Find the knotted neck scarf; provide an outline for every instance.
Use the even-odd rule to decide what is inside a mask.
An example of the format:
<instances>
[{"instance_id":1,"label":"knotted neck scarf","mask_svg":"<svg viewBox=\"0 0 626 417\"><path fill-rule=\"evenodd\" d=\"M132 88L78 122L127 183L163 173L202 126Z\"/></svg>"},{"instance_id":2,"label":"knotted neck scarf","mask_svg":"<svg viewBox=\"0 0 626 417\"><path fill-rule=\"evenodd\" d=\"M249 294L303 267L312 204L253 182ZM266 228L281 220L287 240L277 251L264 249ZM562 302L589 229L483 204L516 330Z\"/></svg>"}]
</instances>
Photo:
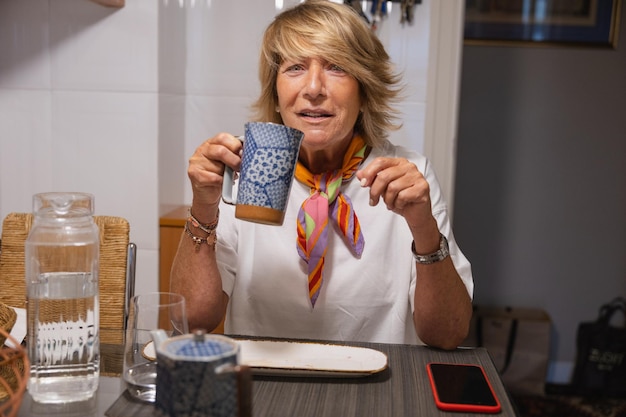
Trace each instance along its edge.
<instances>
[{"instance_id":1,"label":"knotted neck scarf","mask_svg":"<svg viewBox=\"0 0 626 417\"><path fill-rule=\"evenodd\" d=\"M352 178L363 160L366 152L367 146L361 136L354 136L347 150L340 170L314 175L298 161L294 176L298 181L311 187L311 195L302 203L297 220L297 247L299 255L308 265L308 279L309 297L313 308L321 290L323 276L324 260L327 250L329 227L329 219L332 219L343 236L346 243L354 254L360 258L364 245L364 239L358 219L348 196L341 192L341 186Z\"/></svg>"}]
</instances>

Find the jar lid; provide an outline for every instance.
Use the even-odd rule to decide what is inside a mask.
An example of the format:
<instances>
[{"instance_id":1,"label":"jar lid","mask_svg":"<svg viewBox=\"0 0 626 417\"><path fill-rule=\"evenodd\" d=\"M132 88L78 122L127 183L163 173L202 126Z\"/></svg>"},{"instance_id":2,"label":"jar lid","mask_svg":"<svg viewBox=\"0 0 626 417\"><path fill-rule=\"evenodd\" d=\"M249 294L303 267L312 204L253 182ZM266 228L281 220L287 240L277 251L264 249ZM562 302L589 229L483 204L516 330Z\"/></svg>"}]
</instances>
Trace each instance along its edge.
<instances>
[{"instance_id":1,"label":"jar lid","mask_svg":"<svg viewBox=\"0 0 626 417\"><path fill-rule=\"evenodd\" d=\"M236 355L239 350L239 346L236 341L225 336L212 334L208 334L203 330L196 330L191 334L173 337L164 342L161 349L166 356L181 360L201 360L210 361L229 356Z\"/></svg>"}]
</instances>

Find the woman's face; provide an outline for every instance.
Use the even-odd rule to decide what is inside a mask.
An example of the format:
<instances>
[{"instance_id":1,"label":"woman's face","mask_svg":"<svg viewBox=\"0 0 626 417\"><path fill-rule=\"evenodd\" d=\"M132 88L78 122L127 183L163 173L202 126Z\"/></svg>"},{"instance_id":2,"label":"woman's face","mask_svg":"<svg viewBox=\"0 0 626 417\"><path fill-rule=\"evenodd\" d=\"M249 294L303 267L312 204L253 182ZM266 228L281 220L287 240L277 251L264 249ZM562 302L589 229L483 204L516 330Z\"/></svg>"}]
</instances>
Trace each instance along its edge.
<instances>
[{"instance_id":1,"label":"woman's face","mask_svg":"<svg viewBox=\"0 0 626 417\"><path fill-rule=\"evenodd\" d=\"M276 83L280 112L285 125L301 130L305 133L303 147L311 151L341 149L345 148L346 143L352 138L353 131L361 106L358 81L335 64L319 58L309 58L301 60L287 60L281 64L278 71Z\"/></svg>"}]
</instances>

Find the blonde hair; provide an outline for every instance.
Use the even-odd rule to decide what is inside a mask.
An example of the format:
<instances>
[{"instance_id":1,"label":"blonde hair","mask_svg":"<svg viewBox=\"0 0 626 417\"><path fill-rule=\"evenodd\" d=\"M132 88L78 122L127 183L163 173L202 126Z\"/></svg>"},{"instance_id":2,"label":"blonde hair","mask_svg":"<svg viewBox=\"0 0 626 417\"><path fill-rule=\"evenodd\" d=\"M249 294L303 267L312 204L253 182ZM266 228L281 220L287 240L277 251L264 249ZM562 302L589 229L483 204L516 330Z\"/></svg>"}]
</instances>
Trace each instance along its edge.
<instances>
[{"instance_id":1,"label":"blonde hair","mask_svg":"<svg viewBox=\"0 0 626 417\"><path fill-rule=\"evenodd\" d=\"M325 0L308 0L279 14L266 30L264 35L259 62L259 77L261 84L261 94L253 106L258 120L282 123L282 118L276 110L278 103L276 81L278 69L283 61L311 57L323 58L341 67L358 81L362 105L361 112L354 127L356 132L360 134L368 145L376 147L383 143L391 129L397 129L400 125L395 123L398 112L392 105L399 99L401 90L399 74L394 73L390 59L382 44L360 16L350 7Z\"/></svg>"}]
</instances>

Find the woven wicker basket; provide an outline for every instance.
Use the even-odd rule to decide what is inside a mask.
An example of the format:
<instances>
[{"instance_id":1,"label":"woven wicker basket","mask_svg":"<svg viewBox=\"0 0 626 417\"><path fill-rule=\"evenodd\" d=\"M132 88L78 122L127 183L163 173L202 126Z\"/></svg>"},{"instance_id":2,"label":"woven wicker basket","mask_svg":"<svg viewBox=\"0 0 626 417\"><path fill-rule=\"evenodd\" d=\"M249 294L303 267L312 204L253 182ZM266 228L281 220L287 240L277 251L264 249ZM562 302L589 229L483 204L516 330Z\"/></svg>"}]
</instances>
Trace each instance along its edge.
<instances>
[{"instance_id":1,"label":"woven wicker basket","mask_svg":"<svg viewBox=\"0 0 626 417\"><path fill-rule=\"evenodd\" d=\"M16 311L0 302L0 413L0 417L15 417L19 410L25 390L30 366L26 352L23 346L18 343L14 338L10 336L10 331L16 320ZM3 344L7 338L12 341L15 348L11 348Z\"/></svg>"}]
</instances>

